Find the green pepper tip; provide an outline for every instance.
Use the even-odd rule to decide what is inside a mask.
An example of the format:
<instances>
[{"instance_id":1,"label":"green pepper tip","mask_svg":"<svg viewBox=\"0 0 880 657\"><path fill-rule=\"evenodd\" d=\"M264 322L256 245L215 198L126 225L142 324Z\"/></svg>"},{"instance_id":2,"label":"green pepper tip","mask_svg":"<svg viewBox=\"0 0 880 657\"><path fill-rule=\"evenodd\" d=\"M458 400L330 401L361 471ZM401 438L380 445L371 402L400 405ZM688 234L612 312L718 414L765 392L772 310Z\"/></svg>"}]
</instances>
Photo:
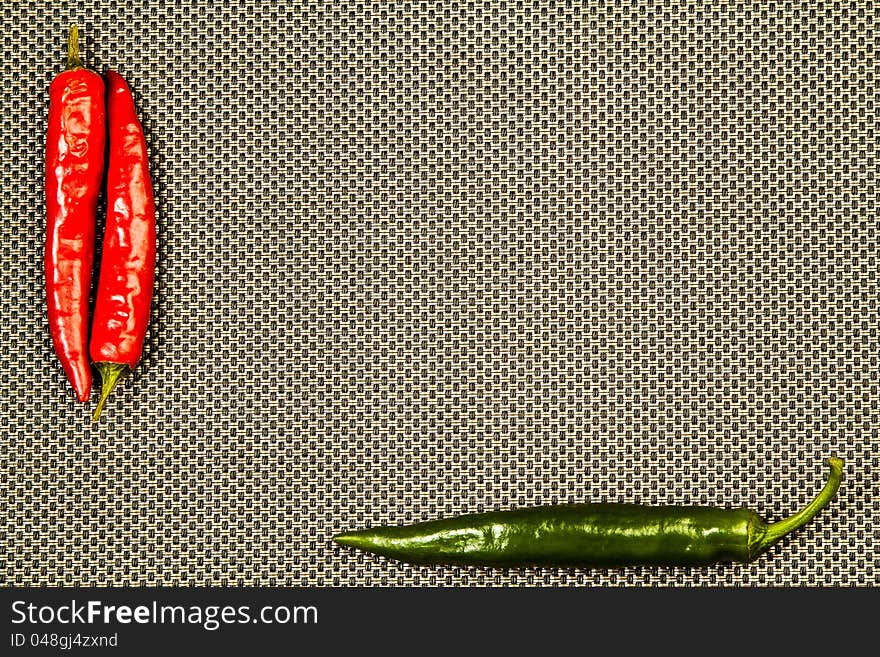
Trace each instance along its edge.
<instances>
[{"instance_id":1,"label":"green pepper tip","mask_svg":"<svg viewBox=\"0 0 880 657\"><path fill-rule=\"evenodd\" d=\"M359 548L365 544L359 532L347 532L333 536L332 540L338 544L343 546Z\"/></svg>"},{"instance_id":2,"label":"green pepper tip","mask_svg":"<svg viewBox=\"0 0 880 657\"><path fill-rule=\"evenodd\" d=\"M354 548L370 552L376 552L389 547L389 545L394 543L393 538L383 536L383 530L388 528L372 529L346 532L335 535L332 539L335 543L347 547Z\"/></svg>"}]
</instances>

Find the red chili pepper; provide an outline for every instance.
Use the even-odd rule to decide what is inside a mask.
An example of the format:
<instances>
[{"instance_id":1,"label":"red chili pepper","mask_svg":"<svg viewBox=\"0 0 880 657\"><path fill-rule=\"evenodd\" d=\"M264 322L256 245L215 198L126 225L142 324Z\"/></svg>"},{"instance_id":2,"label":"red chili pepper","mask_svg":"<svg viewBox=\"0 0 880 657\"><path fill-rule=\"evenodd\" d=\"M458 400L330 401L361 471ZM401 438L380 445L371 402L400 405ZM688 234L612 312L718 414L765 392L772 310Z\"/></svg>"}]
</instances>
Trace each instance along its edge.
<instances>
[{"instance_id":1,"label":"red chili pepper","mask_svg":"<svg viewBox=\"0 0 880 657\"><path fill-rule=\"evenodd\" d=\"M117 72L107 71L108 90L107 99L109 153L107 177L107 215L99 280L89 353L102 378L102 393L92 420L97 421L108 397L122 376L134 369L140 359L148 325L153 287L156 246L155 205L148 169L147 149L142 127L137 117L132 94L125 80Z\"/></svg>"},{"instance_id":2,"label":"red chili pepper","mask_svg":"<svg viewBox=\"0 0 880 657\"><path fill-rule=\"evenodd\" d=\"M80 401L87 401L91 390L91 372L87 355L89 293L94 250L96 211L104 163L105 135L105 111L104 84L100 75L83 67L78 51L78 31L75 25L70 27L66 70L55 77L50 86L50 102L47 132L45 192L47 215L46 244L44 262L49 324L55 351Z\"/></svg>"}]
</instances>

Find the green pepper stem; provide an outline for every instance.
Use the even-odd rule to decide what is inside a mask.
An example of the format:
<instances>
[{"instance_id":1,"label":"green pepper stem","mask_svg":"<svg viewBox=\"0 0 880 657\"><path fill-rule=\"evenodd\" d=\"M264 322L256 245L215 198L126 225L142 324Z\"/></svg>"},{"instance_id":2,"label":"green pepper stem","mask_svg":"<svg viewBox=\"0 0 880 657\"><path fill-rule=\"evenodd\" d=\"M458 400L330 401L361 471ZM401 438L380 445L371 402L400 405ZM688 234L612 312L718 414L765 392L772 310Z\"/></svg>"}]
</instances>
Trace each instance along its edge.
<instances>
[{"instance_id":1,"label":"green pepper stem","mask_svg":"<svg viewBox=\"0 0 880 657\"><path fill-rule=\"evenodd\" d=\"M781 521L770 524L755 545L755 554L760 554L768 549L786 535L805 525L827 506L835 496L839 488L842 478L844 463L842 459L832 456L828 461L830 468L829 478L822 489L812 501L803 509L791 516Z\"/></svg>"},{"instance_id":2,"label":"green pepper stem","mask_svg":"<svg viewBox=\"0 0 880 657\"><path fill-rule=\"evenodd\" d=\"M79 51L78 28L76 24L70 25L67 47L67 59L66 70L74 70L84 68L84 65L79 55Z\"/></svg>"},{"instance_id":3,"label":"green pepper stem","mask_svg":"<svg viewBox=\"0 0 880 657\"><path fill-rule=\"evenodd\" d=\"M107 399L122 377L128 373L131 369L125 364L106 362L98 362L94 365L101 375L102 385L102 389L99 401L92 418L93 422L98 421Z\"/></svg>"}]
</instances>

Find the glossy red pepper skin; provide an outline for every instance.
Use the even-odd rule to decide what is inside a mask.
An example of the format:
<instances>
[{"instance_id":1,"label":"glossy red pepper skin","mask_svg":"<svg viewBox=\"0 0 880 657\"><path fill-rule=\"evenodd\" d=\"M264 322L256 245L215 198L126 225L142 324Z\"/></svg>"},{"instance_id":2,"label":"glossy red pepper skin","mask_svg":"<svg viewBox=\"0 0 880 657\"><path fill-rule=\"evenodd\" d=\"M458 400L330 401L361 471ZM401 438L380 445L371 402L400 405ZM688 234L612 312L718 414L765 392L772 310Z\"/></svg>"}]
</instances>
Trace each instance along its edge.
<instances>
[{"instance_id":1,"label":"glossy red pepper skin","mask_svg":"<svg viewBox=\"0 0 880 657\"><path fill-rule=\"evenodd\" d=\"M96 210L103 172L105 143L105 87L100 75L83 67L79 59L76 29L72 27L68 50L68 69L55 77L50 86L50 100L47 130L45 191L47 218L44 264L49 325L55 351L79 401L87 401L91 390L92 377L88 359L88 307L95 239Z\"/></svg>"},{"instance_id":2,"label":"glossy red pepper skin","mask_svg":"<svg viewBox=\"0 0 880 657\"><path fill-rule=\"evenodd\" d=\"M150 314L156 254L156 230L154 197L149 174L146 142L129 86L117 72L107 71L108 148L107 185L107 214L99 279L91 334L90 355L102 377L102 397L95 414L95 420L99 416L105 400L121 376L134 369L141 358Z\"/></svg>"}]
</instances>

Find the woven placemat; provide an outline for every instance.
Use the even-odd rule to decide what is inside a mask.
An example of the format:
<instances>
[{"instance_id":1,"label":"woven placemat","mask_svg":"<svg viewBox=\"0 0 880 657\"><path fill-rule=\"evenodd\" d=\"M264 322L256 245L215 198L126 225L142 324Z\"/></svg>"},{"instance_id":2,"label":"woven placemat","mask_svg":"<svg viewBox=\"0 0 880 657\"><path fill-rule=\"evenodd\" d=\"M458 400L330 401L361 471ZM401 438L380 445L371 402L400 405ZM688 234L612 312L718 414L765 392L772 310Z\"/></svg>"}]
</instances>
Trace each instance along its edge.
<instances>
[{"instance_id":1,"label":"woven placemat","mask_svg":"<svg viewBox=\"0 0 880 657\"><path fill-rule=\"evenodd\" d=\"M1 481L0 579L4 585L625 585L877 585L880 574L878 259L874 31L865 3L723 3L716 9L680 2L286 3L180 1L166 3L77 2L75 7L14 1L3 5L2 175L0 373ZM159 212L159 269L152 327L143 365L118 389L98 427L75 401L51 349L43 295L43 156L48 84L62 66L67 25L78 22L88 64L121 71L132 84L147 133ZM805 503L821 485L831 453L847 459L848 473L838 501L815 522L754 565L696 569L502 570L410 567L336 548L328 538L339 530L522 505L591 500L750 506L772 521Z\"/></svg>"}]
</instances>

